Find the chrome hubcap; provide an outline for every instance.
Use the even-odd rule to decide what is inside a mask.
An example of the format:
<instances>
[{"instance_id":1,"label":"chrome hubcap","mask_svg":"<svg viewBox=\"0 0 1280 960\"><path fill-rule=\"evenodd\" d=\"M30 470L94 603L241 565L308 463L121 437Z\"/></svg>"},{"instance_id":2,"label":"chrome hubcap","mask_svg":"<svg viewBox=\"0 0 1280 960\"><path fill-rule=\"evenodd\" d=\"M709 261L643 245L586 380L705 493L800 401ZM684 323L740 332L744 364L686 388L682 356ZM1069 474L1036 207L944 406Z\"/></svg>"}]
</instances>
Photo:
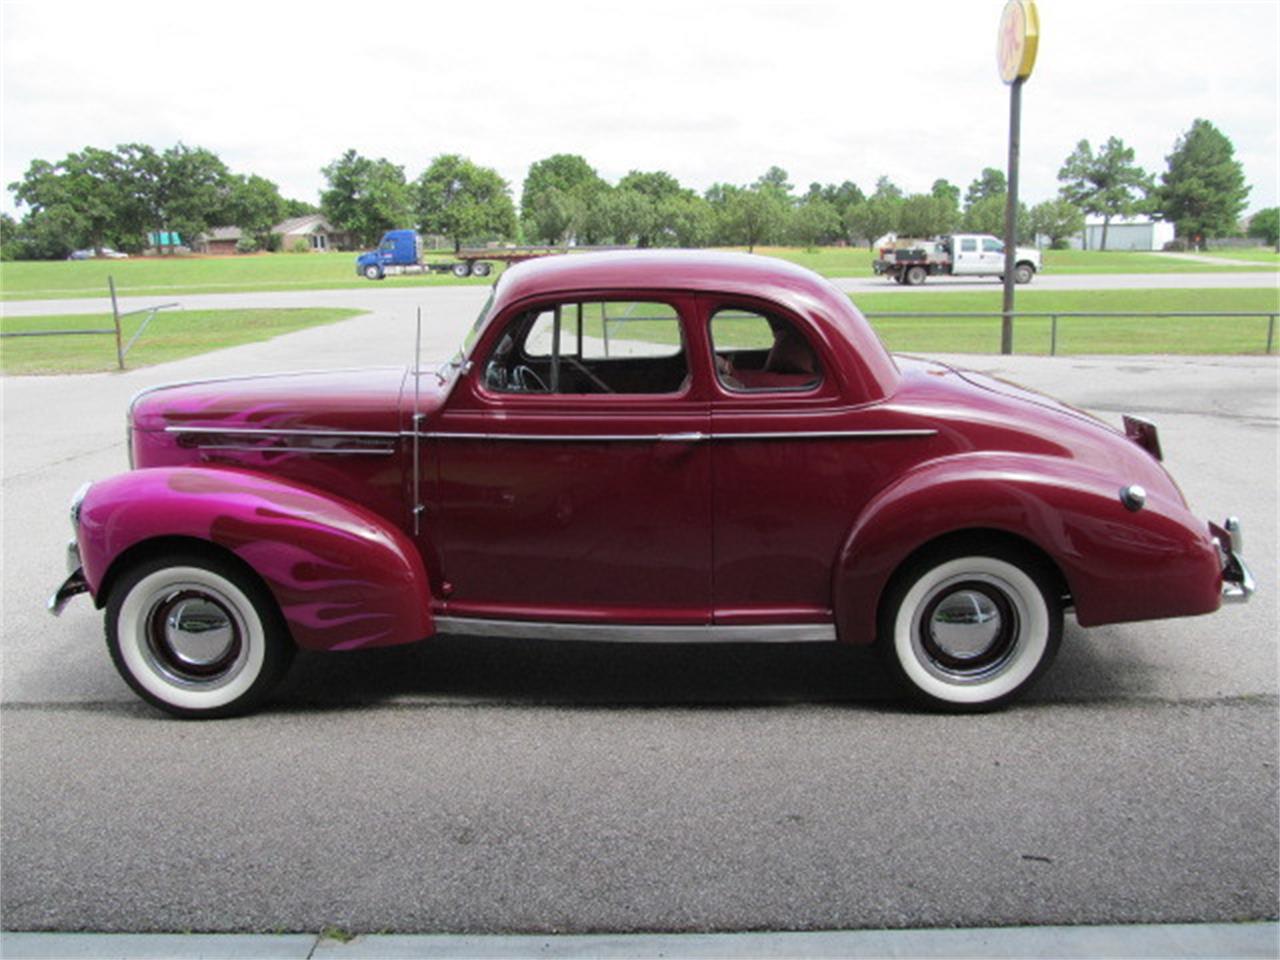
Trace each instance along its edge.
<instances>
[{"instance_id":1,"label":"chrome hubcap","mask_svg":"<svg viewBox=\"0 0 1280 960\"><path fill-rule=\"evenodd\" d=\"M1021 625L1018 610L997 579L980 576L954 580L939 585L919 608L913 629L913 645L922 664L934 675L949 682L966 683L988 680L1008 667L1015 659Z\"/></svg>"},{"instance_id":2,"label":"chrome hubcap","mask_svg":"<svg viewBox=\"0 0 1280 960\"><path fill-rule=\"evenodd\" d=\"M977 590L960 590L946 596L935 608L928 625L932 640L942 652L958 660L971 660L984 654L999 638L1002 627L1002 618L994 600Z\"/></svg>"},{"instance_id":3,"label":"chrome hubcap","mask_svg":"<svg viewBox=\"0 0 1280 960\"><path fill-rule=\"evenodd\" d=\"M170 587L156 594L150 602L144 625L143 653L153 668L172 682L185 687L208 688L222 686L238 674L246 662L245 625L232 601L207 585L184 584Z\"/></svg>"},{"instance_id":4,"label":"chrome hubcap","mask_svg":"<svg viewBox=\"0 0 1280 960\"><path fill-rule=\"evenodd\" d=\"M222 607L206 598L195 597L181 600L174 604L165 621L165 641L178 661L186 665L197 668L207 668L223 659L236 641L236 631L230 617Z\"/></svg>"}]
</instances>

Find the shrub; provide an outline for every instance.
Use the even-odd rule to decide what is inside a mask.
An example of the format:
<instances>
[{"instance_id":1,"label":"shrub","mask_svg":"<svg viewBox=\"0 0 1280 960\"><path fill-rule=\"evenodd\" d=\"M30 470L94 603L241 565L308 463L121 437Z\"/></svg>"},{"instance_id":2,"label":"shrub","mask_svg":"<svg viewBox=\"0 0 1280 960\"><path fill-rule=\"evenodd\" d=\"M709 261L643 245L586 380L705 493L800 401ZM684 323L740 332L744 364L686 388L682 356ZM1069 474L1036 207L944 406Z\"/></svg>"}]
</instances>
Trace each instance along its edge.
<instances>
[{"instance_id":1,"label":"shrub","mask_svg":"<svg viewBox=\"0 0 1280 960\"><path fill-rule=\"evenodd\" d=\"M290 252L295 253L310 253L311 247L309 240L304 237L299 237L295 239L290 248Z\"/></svg>"},{"instance_id":2,"label":"shrub","mask_svg":"<svg viewBox=\"0 0 1280 960\"><path fill-rule=\"evenodd\" d=\"M257 242L252 236L244 235L236 242L236 252L240 254L248 254L256 252L259 248Z\"/></svg>"},{"instance_id":3,"label":"shrub","mask_svg":"<svg viewBox=\"0 0 1280 960\"><path fill-rule=\"evenodd\" d=\"M1187 242L1183 239L1179 238L1174 239L1166 242L1163 246L1163 251L1168 252L1186 252L1188 248Z\"/></svg>"}]
</instances>

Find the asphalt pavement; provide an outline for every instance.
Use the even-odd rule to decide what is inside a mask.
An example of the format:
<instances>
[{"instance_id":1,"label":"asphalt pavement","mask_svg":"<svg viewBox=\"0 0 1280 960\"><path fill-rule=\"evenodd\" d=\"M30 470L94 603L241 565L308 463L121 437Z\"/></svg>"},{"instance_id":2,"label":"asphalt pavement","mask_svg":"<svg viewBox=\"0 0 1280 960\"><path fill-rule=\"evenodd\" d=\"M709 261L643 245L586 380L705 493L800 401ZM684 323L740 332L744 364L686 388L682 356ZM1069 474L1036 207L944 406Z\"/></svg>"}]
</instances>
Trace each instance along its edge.
<instances>
[{"instance_id":1,"label":"asphalt pavement","mask_svg":"<svg viewBox=\"0 0 1280 960\"><path fill-rule=\"evenodd\" d=\"M1024 703L991 716L951 717L919 713L898 702L877 662L864 651L834 647L621 647L471 639L432 641L404 649L300 657L274 706L248 719L206 723L172 722L136 701L109 664L98 615L82 597L57 621L43 613L43 599L61 577L67 498L81 481L125 469L123 414L130 394L154 382L233 373L410 362L415 306L425 306L424 357L445 358L485 298L483 287L371 288L366 317L139 371L3 380L3 621L0 627L0 917L6 930L207 931L512 932L717 931L1227 921L1277 916L1277 370L1275 358L963 358L963 362L1046 390L1117 422L1121 411L1138 411L1159 423L1167 464L1197 510L1212 518L1239 513L1260 591L1252 603L1202 618L1081 630L1069 621L1059 661ZM281 294L216 295L271 306Z\"/></svg>"}]
</instances>

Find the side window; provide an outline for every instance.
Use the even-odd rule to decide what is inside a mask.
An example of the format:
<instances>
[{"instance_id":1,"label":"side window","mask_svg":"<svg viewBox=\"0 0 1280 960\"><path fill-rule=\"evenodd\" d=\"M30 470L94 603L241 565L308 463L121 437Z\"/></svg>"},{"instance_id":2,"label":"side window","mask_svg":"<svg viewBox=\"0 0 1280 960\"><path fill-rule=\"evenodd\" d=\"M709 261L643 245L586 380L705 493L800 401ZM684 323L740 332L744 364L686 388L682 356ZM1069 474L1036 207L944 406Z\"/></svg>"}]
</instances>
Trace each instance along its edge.
<instances>
[{"instance_id":1,"label":"side window","mask_svg":"<svg viewBox=\"0 0 1280 960\"><path fill-rule=\"evenodd\" d=\"M822 372L816 351L790 321L772 314L734 308L721 308L714 313L709 324L716 371L720 383L730 390L750 392L811 389L822 381Z\"/></svg>"},{"instance_id":2,"label":"side window","mask_svg":"<svg viewBox=\"0 0 1280 960\"><path fill-rule=\"evenodd\" d=\"M489 390L512 393L597 394L657 394L678 392L687 380L688 368L679 315L672 305L660 302L576 301L546 305L513 318L485 367L484 383Z\"/></svg>"},{"instance_id":3,"label":"side window","mask_svg":"<svg viewBox=\"0 0 1280 960\"><path fill-rule=\"evenodd\" d=\"M1004 253L1004 245L1000 241L989 239L983 239L983 248L984 252L993 253Z\"/></svg>"},{"instance_id":4,"label":"side window","mask_svg":"<svg viewBox=\"0 0 1280 960\"><path fill-rule=\"evenodd\" d=\"M961 239L961 252L977 252L977 240L972 238Z\"/></svg>"}]
</instances>

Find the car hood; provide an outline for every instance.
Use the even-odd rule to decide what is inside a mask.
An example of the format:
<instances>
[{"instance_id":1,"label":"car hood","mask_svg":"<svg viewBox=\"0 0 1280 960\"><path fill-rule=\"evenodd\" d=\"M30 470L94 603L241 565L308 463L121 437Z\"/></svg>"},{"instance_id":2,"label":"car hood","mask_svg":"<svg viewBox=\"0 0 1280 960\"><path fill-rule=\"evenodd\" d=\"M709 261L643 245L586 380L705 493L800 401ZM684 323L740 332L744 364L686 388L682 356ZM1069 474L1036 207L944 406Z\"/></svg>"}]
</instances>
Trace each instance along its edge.
<instances>
[{"instance_id":1,"label":"car hood","mask_svg":"<svg viewBox=\"0 0 1280 960\"><path fill-rule=\"evenodd\" d=\"M283 374L189 382L152 388L136 396L129 412L134 430L161 431L171 428L191 428L270 431L399 432L402 428L402 404L414 381L406 368L373 369ZM435 376L424 372L419 391L419 410L430 415L443 399L443 389Z\"/></svg>"}]
</instances>

